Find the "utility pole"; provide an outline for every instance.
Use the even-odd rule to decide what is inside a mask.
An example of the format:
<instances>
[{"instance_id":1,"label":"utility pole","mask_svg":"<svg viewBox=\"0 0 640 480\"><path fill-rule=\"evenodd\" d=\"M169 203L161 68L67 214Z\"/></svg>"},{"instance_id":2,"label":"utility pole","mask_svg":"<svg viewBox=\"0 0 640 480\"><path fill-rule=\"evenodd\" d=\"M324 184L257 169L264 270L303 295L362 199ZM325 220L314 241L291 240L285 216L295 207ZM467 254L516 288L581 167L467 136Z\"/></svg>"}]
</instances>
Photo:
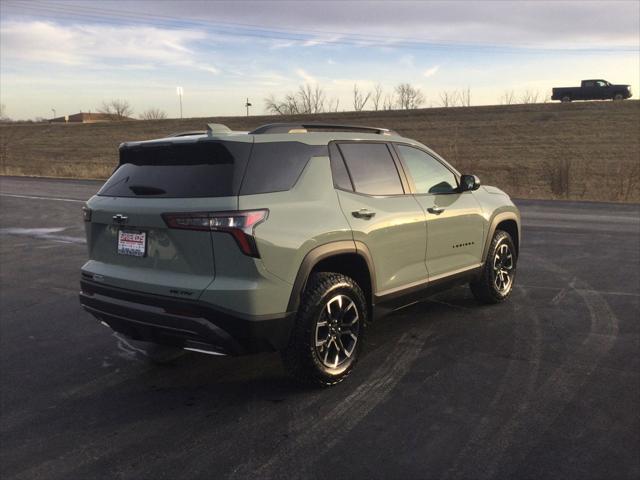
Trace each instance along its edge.
<instances>
[{"instance_id":1,"label":"utility pole","mask_svg":"<svg viewBox=\"0 0 640 480\"><path fill-rule=\"evenodd\" d=\"M183 88L179 86L178 86L176 90L179 98L180 112L180 119L184 118L183 117L182 96L183 98Z\"/></svg>"},{"instance_id":2,"label":"utility pole","mask_svg":"<svg viewBox=\"0 0 640 480\"><path fill-rule=\"evenodd\" d=\"M246 115L248 118L249 114L249 107L253 106L252 105L249 101L249 100L247 97L245 105L246 109Z\"/></svg>"},{"instance_id":3,"label":"utility pole","mask_svg":"<svg viewBox=\"0 0 640 480\"><path fill-rule=\"evenodd\" d=\"M56 116L56 109L54 108L51 109L53 113L53 117L55 120Z\"/></svg>"}]
</instances>

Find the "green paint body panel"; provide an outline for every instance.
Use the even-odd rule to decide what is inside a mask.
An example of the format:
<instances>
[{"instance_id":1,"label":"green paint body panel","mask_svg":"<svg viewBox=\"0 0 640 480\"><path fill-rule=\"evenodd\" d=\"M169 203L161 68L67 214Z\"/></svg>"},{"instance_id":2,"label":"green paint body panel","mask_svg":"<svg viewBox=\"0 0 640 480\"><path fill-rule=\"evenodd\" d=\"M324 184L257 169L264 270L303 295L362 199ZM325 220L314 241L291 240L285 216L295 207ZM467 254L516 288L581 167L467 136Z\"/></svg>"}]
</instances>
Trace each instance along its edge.
<instances>
[{"instance_id":1,"label":"green paint body panel","mask_svg":"<svg viewBox=\"0 0 640 480\"><path fill-rule=\"evenodd\" d=\"M350 224L354 239L363 243L367 246L373 258L376 272L377 288L382 291L399 287L428 278L425 262L425 248L427 241L426 218L423 210L412 195L404 195L377 197L342 191L337 191L341 206ZM375 216L369 219L355 217L352 212L356 212L364 208L375 212Z\"/></svg>"},{"instance_id":2,"label":"green paint body panel","mask_svg":"<svg viewBox=\"0 0 640 480\"><path fill-rule=\"evenodd\" d=\"M475 197L475 192L469 191L461 193L434 195L416 195L415 197L424 210L427 218L427 236L426 261L430 278L437 278L450 272L478 266L482 261L482 251L486 227L480 204ZM443 212L437 215L429 213L428 208L444 208Z\"/></svg>"}]
</instances>

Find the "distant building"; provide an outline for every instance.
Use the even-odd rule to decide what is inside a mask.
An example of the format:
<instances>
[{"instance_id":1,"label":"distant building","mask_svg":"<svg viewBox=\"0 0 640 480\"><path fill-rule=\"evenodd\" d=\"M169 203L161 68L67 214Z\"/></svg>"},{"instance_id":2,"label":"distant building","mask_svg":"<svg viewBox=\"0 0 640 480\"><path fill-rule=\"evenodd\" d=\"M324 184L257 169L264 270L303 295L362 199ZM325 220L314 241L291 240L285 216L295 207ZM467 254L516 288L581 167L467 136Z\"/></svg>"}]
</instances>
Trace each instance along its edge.
<instances>
[{"instance_id":1,"label":"distant building","mask_svg":"<svg viewBox=\"0 0 640 480\"><path fill-rule=\"evenodd\" d=\"M50 120L50 122L55 123L90 123L107 122L112 121L117 119L113 115L102 113L80 112L72 115L59 117ZM133 120L130 118L125 118L119 120Z\"/></svg>"}]
</instances>

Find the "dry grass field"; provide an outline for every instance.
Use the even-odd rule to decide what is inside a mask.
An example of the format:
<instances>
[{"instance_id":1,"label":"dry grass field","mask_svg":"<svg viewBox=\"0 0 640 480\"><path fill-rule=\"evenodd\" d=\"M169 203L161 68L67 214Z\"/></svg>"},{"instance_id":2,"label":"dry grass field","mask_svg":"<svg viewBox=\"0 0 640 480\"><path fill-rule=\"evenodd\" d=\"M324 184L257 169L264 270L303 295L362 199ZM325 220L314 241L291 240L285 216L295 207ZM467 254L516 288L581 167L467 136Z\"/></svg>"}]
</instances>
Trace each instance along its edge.
<instances>
[{"instance_id":1,"label":"dry grass field","mask_svg":"<svg viewBox=\"0 0 640 480\"><path fill-rule=\"evenodd\" d=\"M305 120L386 127L422 142L436 150L463 172L477 174L484 183L499 186L516 198L562 199L629 202L640 202L640 101L602 102L421 109L411 111L351 112L289 117L269 116L201 118L178 120L136 121L95 124L6 124L0 126L0 174L84 178L106 178L118 163L117 146L124 141L156 138L179 131L202 130L207 123L224 123L233 129L246 130L271 122L297 122Z\"/></svg>"}]
</instances>

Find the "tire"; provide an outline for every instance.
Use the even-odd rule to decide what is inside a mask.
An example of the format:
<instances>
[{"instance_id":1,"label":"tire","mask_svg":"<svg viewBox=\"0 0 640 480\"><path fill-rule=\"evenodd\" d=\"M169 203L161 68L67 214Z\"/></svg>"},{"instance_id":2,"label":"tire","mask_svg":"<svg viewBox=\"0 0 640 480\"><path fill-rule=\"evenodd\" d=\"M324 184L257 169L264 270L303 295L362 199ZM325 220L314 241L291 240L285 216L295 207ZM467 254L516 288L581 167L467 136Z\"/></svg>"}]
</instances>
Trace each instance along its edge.
<instances>
[{"instance_id":1,"label":"tire","mask_svg":"<svg viewBox=\"0 0 640 480\"><path fill-rule=\"evenodd\" d=\"M180 357L184 356L187 352L181 348L169 346L148 342L135 341L129 340L130 343L134 343L141 355L149 362L158 365L167 365L171 364Z\"/></svg>"},{"instance_id":2,"label":"tire","mask_svg":"<svg viewBox=\"0 0 640 480\"><path fill-rule=\"evenodd\" d=\"M472 292L475 297L479 302L487 304L494 304L503 302L511 295L515 278L517 262L517 256L515 246L513 240L508 232L500 230L496 230L490 245L486 260L481 274L479 278L470 284Z\"/></svg>"},{"instance_id":3,"label":"tire","mask_svg":"<svg viewBox=\"0 0 640 480\"><path fill-rule=\"evenodd\" d=\"M621 101L625 99L621 93L617 93L613 96L613 100L616 101Z\"/></svg>"},{"instance_id":4,"label":"tire","mask_svg":"<svg viewBox=\"0 0 640 480\"><path fill-rule=\"evenodd\" d=\"M570 96L566 95L561 98L561 103L570 103L572 100Z\"/></svg>"},{"instance_id":5,"label":"tire","mask_svg":"<svg viewBox=\"0 0 640 480\"><path fill-rule=\"evenodd\" d=\"M363 344L365 327L368 317L368 308L364 293L358 284L351 278L338 273L322 272L311 275L304 293L291 336L289 344L281 353L284 365L293 378L302 383L322 387L334 385L344 380L352 371L360 355Z\"/></svg>"}]
</instances>

